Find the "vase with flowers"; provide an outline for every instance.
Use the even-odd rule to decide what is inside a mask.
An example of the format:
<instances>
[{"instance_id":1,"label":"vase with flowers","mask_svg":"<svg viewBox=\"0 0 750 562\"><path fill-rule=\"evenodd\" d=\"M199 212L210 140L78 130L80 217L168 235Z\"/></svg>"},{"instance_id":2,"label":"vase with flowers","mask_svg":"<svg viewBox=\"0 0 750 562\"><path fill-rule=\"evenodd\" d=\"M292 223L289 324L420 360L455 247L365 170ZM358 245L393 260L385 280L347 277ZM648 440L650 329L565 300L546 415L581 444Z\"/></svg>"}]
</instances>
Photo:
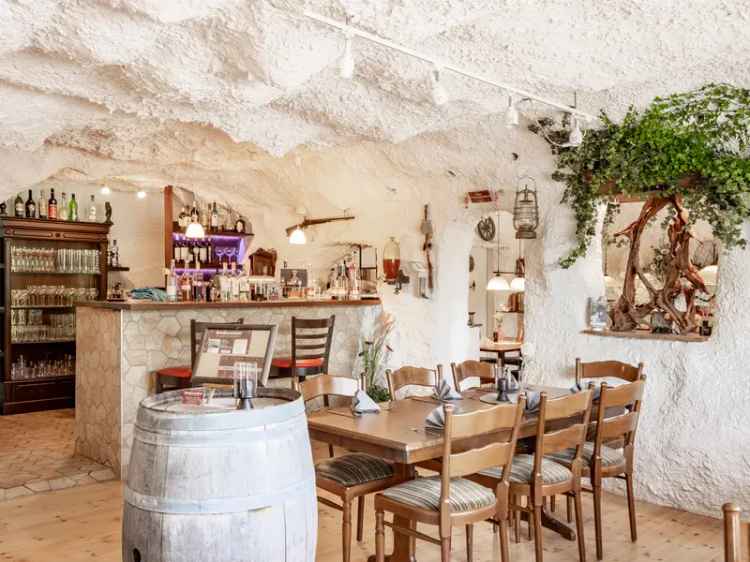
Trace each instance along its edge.
<instances>
[{"instance_id":1,"label":"vase with flowers","mask_svg":"<svg viewBox=\"0 0 750 562\"><path fill-rule=\"evenodd\" d=\"M359 357L361 361L362 377L364 388L369 396L377 402L382 402L390 399L390 394L383 380L385 367L392 350L387 341L394 327L395 321L393 316L384 312L379 317L376 325L370 334L361 340Z\"/></svg>"}]
</instances>

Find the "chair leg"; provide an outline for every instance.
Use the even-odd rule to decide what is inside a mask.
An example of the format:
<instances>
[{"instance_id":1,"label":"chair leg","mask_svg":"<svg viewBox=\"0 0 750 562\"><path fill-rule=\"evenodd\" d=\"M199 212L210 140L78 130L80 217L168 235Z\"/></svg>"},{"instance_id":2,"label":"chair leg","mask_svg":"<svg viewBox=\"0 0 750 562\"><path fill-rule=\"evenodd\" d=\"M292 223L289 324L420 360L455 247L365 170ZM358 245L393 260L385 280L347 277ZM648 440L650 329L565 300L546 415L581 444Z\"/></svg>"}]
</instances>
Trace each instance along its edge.
<instances>
[{"instance_id":1,"label":"chair leg","mask_svg":"<svg viewBox=\"0 0 750 562\"><path fill-rule=\"evenodd\" d=\"M584 534L584 529L582 513L582 508L581 493L579 490L574 499L575 507L576 529L579 553L579 558L580 562L586 562L586 556Z\"/></svg>"},{"instance_id":2,"label":"chair leg","mask_svg":"<svg viewBox=\"0 0 750 562\"><path fill-rule=\"evenodd\" d=\"M629 514L631 537L632 542L636 542L638 537L637 536L636 515L635 510L634 496L633 475L629 473L625 474L627 493Z\"/></svg>"},{"instance_id":3,"label":"chair leg","mask_svg":"<svg viewBox=\"0 0 750 562\"><path fill-rule=\"evenodd\" d=\"M343 517L342 536L342 540L343 562L349 562L351 554L351 537L352 533L351 518L351 502L344 499L342 507Z\"/></svg>"},{"instance_id":4,"label":"chair leg","mask_svg":"<svg viewBox=\"0 0 750 562\"><path fill-rule=\"evenodd\" d=\"M592 482L594 508L595 530L596 554L598 560L603 560L602 521L602 493L601 484L598 485Z\"/></svg>"},{"instance_id":5,"label":"chair leg","mask_svg":"<svg viewBox=\"0 0 750 562\"><path fill-rule=\"evenodd\" d=\"M333 445L329 444L328 449L329 447L329 455L332 459L335 455L334 449Z\"/></svg>"},{"instance_id":6,"label":"chair leg","mask_svg":"<svg viewBox=\"0 0 750 562\"><path fill-rule=\"evenodd\" d=\"M376 511L376 530L375 535L376 557L376 562L384 562L385 558L384 516L384 511Z\"/></svg>"},{"instance_id":7,"label":"chair leg","mask_svg":"<svg viewBox=\"0 0 750 562\"><path fill-rule=\"evenodd\" d=\"M527 537L529 541L531 541L533 537L532 536L532 519L530 516L528 520L527 531ZM531 497L526 498L526 504L527 508L531 508L532 502Z\"/></svg>"},{"instance_id":8,"label":"chair leg","mask_svg":"<svg viewBox=\"0 0 750 562\"><path fill-rule=\"evenodd\" d=\"M159 394L163 392L163 384L161 380L161 378L158 374L156 375L155 376L155 394Z\"/></svg>"},{"instance_id":9,"label":"chair leg","mask_svg":"<svg viewBox=\"0 0 750 562\"><path fill-rule=\"evenodd\" d=\"M441 539L441 562L451 562L451 556L450 537L445 537Z\"/></svg>"},{"instance_id":10,"label":"chair leg","mask_svg":"<svg viewBox=\"0 0 750 562\"><path fill-rule=\"evenodd\" d=\"M365 502L365 497L361 495L358 499L357 510L357 532L356 536L359 543L363 540L363 529Z\"/></svg>"},{"instance_id":11,"label":"chair leg","mask_svg":"<svg viewBox=\"0 0 750 562\"><path fill-rule=\"evenodd\" d=\"M520 543L520 510L514 509L512 512L513 521L514 529L514 538L516 543ZM513 495L512 505L516 505L517 497Z\"/></svg>"},{"instance_id":12,"label":"chair leg","mask_svg":"<svg viewBox=\"0 0 750 562\"><path fill-rule=\"evenodd\" d=\"M554 495L550 497L550 509L553 514L556 510L556 496Z\"/></svg>"},{"instance_id":13,"label":"chair leg","mask_svg":"<svg viewBox=\"0 0 750 562\"><path fill-rule=\"evenodd\" d=\"M567 496L567 502L566 509L567 521L568 523L572 523L573 519L573 499L569 496Z\"/></svg>"},{"instance_id":14,"label":"chair leg","mask_svg":"<svg viewBox=\"0 0 750 562\"><path fill-rule=\"evenodd\" d=\"M467 562L473 562L473 525L469 523L466 527L466 540L467 558Z\"/></svg>"},{"instance_id":15,"label":"chair leg","mask_svg":"<svg viewBox=\"0 0 750 562\"><path fill-rule=\"evenodd\" d=\"M509 538L508 521L504 519L499 522L500 547L501 551L501 562L509 562Z\"/></svg>"},{"instance_id":16,"label":"chair leg","mask_svg":"<svg viewBox=\"0 0 750 562\"><path fill-rule=\"evenodd\" d=\"M542 506L534 506L533 511L534 540L535 548L535 558L536 562L543 562L542 527ZM531 528L531 521L529 525Z\"/></svg>"}]
</instances>

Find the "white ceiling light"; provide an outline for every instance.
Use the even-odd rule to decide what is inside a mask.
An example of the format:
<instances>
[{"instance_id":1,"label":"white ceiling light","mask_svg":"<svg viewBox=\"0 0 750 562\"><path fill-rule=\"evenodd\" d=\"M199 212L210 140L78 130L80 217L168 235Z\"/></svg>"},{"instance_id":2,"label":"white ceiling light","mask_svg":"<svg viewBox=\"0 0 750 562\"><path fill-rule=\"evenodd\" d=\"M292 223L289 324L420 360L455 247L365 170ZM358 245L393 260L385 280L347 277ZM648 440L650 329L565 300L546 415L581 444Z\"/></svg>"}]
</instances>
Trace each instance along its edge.
<instances>
[{"instance_id":1,"label":"white ceiling light","mask_svg":"<svg viewBox=\"0 0 750 562\"><path fill-rule=\"evenodd\" d=\"M520 120L520 116L515 104L513 102L513 98L509 94L508 99L508 106L505 113L505 122L508 129L514 128L519 126Z\"/></svg>"},{"instance_id":2,"label":"white ceiling light","mask_svg":"<svg viewBox=\"0 0 750 562\"><path fill-rule=\"evenodd\" d=\"M441 106L448 102L450 98L447 91L441 81L441 68L436 65L431 74L432 88L432 98L435 105Z\"/></svg>"},{"instance_id":3,"label":"white ceiling light","mask_svg":"<svg viewBox=\"0 0 750 562\"><path fill-rule=\"evenodd\" d=\"M345 44L344 51L339 62L339 73L342 78L349 79L353 77L355 67L355 63L352 50L353 35L351 33L347 33L345 39Z\"/></svg>"},{"instance_id":4,"label":"white ceiling light","mask_svg":"<svg viewBox=\"0 0 750 562\"><path fill-rule=\"evenodd\" d=\"M111 194L111 189L107 185L103 185L100 189L100 193L103 195L107 196Z\"/></svg>"},{"instance_id":5,"label":"white ceiling light","mask_svg":"<svg viewBox=\"0 0 750 562\"><path fill-rule=\"evenodd\" d=\"M147 195L146 191L142 190L138 190L140 191L137 191L136 195L138 199L145 199Z\"/></svg>"},{"instance_id":6,"label":"white ceiling light","mask_svg":"<svg viewBox=\"0 0 750 562\"><path fill-rule=\"evenodd\" d=\"M295 245L303 245L307 243L306 235L304 231L301 227L297 226L291 233L289 237L289 243Z\"/></svg>"},{"instance_id":7,"label":"white ceiling light","mask_svg":"<svg viewBox=\"0 0 750 562\"><path fill-rule=\"evenodd\" d=\"M185 237L191 239L201 239L205 238L205 232L203 226L198 222L192 222L188 224L185 233Z\"/></svg>"}]
</instances>

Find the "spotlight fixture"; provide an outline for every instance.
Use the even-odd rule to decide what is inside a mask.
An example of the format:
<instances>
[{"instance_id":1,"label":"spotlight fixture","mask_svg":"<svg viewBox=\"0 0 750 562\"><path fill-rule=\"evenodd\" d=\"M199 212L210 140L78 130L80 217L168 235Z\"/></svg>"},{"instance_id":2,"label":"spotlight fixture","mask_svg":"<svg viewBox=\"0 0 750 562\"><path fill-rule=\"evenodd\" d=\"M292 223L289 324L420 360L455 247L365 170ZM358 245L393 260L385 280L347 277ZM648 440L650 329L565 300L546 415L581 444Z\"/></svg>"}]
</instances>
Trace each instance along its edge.
<instances>
[{"instance_id":1,"label":"spotlight fixture","mask_svg":"<svg viewBox=\"0 0 750 562\"><path fill-rule=\"evenodd\" d=\"M298 225L291 233L289 236L289 243L293 245L303 245L307 242L305 233L303 229Z\"/></svg>"},{"instance_id":2,"label":"spotlight fixture","mask_svg":"<svg viewBox=\"0 0 750 562\"><path fill-rule=\"evenodd\" d=\"M345 44L344 51L339 62L339 73L342 78L349 79L353 77L355 65L352 49L353 36L351 33L347 33L345 37Z\"/></svg>"},{"instance_id":3,"label":"spotlight fixture","mask_svg":"<svg viewBox=\"0 0 750 562\"><path fill-rule=\"evenodd\" d=\"M111 192L112 192L110 187L106 185L103 185L100 189L100 193L105 196L107 196L111 194Z\"/></svg>"},{"instance_id":4,"label":"spotlight fixture","mask_svg":"<svg viewBox=\"0 0 750 562\"><path fill-rule=\"evenodd\" d=\"M513 102L513 98L509 94L508 99L508 106L505 113L505 118L506 128L510 129L518 127L520 120L520 116L518 110Z\"/></svg>"},{"instance_id":5,"label":"spotlight fixture","mask_svg":"<svg viewBox=\"0 0 750 562\"><path fill-rule=\"evenodd\" d=\"M431 74L432 88L432 97L433 101L436 106L441 106L449 101L449 96L447 91L441 81L441 69L436 65Z\"/></svg>"},{"instance_id":6,"label":"spotlight fixture","mask_svg":"<svg viewBox=\"0 0 750 562\"><path fill-rule=\"evenodd\" d=\"M575 116L571 115L572 129L571 129L568 142L561 145L564 147L577 147L581 145L583 141L583 133L580 127L579 120Z\"/></svg>"},{"instance_id":7,"label":"spotlight fixture","mask_svg":"<svg viewBox=\"0 0 750 562\"><path fill-rule=\"evenodd\" d=\"M146 191L142 190L138 190L140 191L137 191L136 195L138 199L145 199L147 195Z\"/></svg>"}]
</instances>

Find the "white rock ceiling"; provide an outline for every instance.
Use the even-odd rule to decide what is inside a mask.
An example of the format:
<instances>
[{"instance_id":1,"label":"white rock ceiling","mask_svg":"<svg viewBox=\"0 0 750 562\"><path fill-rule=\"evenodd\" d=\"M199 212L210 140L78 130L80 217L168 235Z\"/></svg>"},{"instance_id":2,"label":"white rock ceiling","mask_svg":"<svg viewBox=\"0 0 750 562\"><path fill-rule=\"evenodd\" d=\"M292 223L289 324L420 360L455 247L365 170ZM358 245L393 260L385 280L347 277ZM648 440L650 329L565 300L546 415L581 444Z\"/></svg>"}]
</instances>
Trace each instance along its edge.
<instances>
[{"instance_id":1,"label":"white rock ceiling","mask_svg":"<svg viewBox=\"0 0 750 562\"><path fill-rule=\"evenodd\" d=\"M426 77L430 67L404 55L359 40L355 41L356 71L353 81L339 78L336 63L344 43L340 34L300 15L304 8L341 20L460 65L569 104L577 90L580 107L595 114L601 107L618 116L630 103L644 104L655 95L692 88L709 81L750 83L750 7L746 2L713 0L687 3L677 0L600 0L592 3L561 0L173 0L0 0L0 147L16 151L36 151L53 147L118 162L140 163L131 175L156 184L175 179L175 169L205 172L286 155L290 153L357 142L398 143L422 135L441 142L452 140L452 130L470 127L503 110L506 102L502 93L452 75L443 78L453 100L441 108L433 106ZM464 150L471 150L472 136L463 138Z\"/></svg>"}]
</instances>

